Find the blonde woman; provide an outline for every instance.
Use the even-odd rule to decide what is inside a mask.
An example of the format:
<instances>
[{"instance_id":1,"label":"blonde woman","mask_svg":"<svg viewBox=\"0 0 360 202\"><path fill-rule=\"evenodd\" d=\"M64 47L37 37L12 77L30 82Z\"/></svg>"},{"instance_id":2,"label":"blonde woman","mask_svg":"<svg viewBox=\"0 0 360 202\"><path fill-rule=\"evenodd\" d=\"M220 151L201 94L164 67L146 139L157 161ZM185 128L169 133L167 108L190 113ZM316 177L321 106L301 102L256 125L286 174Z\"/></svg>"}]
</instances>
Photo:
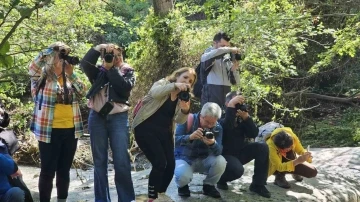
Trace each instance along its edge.
<instances>
[{"instance_id":1,"label":"blonde woman","mask_svg":"<svg viewBox=\"0 0 360 202\"><path fill-rule=\"evenodd\" d=\"M85 95L86 90L84 85L73 70L76 58L69 57L70 47L61 42L56 42L40 53L29 66L29 74L31 78L31 90L35 105L30 128L39 142L39 147L41 164L41 168L39 180L39 186L40 202L46 202L50 201L53 184L53 179L56 172L56 177L57 197L59 202L66 201L68 195L69 181L70 183L69 173L76 149L77 145L77 140L83 133L83 125L81 117L78 99Z\"/></svg>"},{"instance_id":2,"label":"blonde woman","mask_svg":"<svg viewBox=\"0 0 360 202\"><path fill-rule=\"evenodd\" d=\"M180 124L186 123L190 108L190 104L189 100L183 99L181 95L179 99L179 93L189 91L195 82L197 77L193 68L180 68L172 73L171 75L154 83L149 92L142 101L143 105L139 110L133 120L133 126L135 133L135 138L140 148L144 153L153 166L149 176L148 191L149 202L150 202L158 198L158 193L164 193L171 182L174 173L175 165L173 131L173 121Z\"/></svg>"}]
</instances>

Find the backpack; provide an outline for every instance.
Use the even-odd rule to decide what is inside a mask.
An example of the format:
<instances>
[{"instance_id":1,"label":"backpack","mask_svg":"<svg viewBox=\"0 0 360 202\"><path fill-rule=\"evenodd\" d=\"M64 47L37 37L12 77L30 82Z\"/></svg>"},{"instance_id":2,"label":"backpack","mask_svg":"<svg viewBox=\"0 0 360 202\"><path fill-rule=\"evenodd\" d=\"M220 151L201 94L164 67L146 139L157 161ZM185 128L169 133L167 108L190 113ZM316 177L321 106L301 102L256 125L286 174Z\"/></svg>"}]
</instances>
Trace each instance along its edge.
<instances>
[{"instance_id":1,"label":"backpack","mask_svg":"<svg viewBox=\"0 0 360 202\"><path fill-rule=\"evenodd\" d=\"M142 106L142 99L138 101L133 110L132 117L135 118L135 117Z\"/></svg>"},{"instance_id":2,"label":"backpack","mask_svg":"<svg viewBox=\"0 0 360 202\"><path fill-rule=\"evenodd\" d=\"M269 122L259 127L259 131L258 135L255 139L255 142L258 142L265 143L268 138L269 138L271 134L275 129L285 127L281 124L276 122L271 121L273 122Z\"/></svg>"},{"instance_id":3,"label":"backpack","mask_svg":"<svg viewBox=\"0 0 360 202\"><path fill-rule=\"evenodd\" d=\"M204 85L205 85L207 81L207 77L211 70L212 66L212 65L207 68L206 71L202 66L205 64L200 62L195 69L195 71L197 75L198 79L197 78L195 85L194 83L193 91L193 95L197 98L201 99L202 92L203 86Z\"/></svg>"},{"instance_id":4,"label":"backpack","mask_svg":"<svg viewBox=\"0 0 360 202\"><path fill-rule=\"evenodd\" d=\"M194 118L194 116L191 112L188 116L187 120L187 124L186 133L189 133L191 130L191 128L193 124Z\"/></svg>"}]
</instances>

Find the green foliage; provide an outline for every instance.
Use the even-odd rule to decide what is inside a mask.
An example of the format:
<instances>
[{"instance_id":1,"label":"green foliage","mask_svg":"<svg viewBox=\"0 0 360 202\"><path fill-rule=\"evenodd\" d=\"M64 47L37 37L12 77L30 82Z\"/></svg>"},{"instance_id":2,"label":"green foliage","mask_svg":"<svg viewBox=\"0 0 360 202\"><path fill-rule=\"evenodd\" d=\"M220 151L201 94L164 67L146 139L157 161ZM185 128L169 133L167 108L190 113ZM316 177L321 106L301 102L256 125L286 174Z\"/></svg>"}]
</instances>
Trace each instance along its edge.
<instances>
[{"instance_id":1,"label":"green foliage","mask_svg":"<svg viewBox=\"0 0 360 202\"><path fill-rule=\"evenodd\" d=\"M306 127L300 131L299 136L306 146L309 144L315 147L328 147L351 146L360 146L360 109L349 109L343 111L341 115L333 118L327 118L318 122L314 122Z\"/></svg>"}]
</instances>

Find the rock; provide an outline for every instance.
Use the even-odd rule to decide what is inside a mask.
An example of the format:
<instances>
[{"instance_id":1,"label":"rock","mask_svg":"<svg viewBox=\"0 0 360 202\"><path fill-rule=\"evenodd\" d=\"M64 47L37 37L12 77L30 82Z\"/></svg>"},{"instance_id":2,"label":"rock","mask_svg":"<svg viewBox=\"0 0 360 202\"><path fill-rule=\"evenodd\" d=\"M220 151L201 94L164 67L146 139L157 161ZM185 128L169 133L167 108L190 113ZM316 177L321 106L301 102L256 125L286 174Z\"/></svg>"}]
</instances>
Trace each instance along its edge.
<instances>
[{"instance_id":1,"label":"rock","mask_svg":"<svg viewBox=\"0 0 360 202\"><path fill-rule=\"evenodd\" d=\"M267 187L273 198L267 199L251 193L248 189L251 182L253 171L253 161L245 166L245 172L243 177L230 183L229 190L225 191L220 190L223 199L215 199L202 195L202 181L205 177L200 174L194 174L193 181L190 183L191 197L183 199L177 195L177 188L173 179L165 195L160 196L161 201L173 201L180 202L184 201L191 202L213 202L217 201L236 202L256 202L271 201L276 202L280 201L323 202L327 201L346 202L360 202L360 147L353 148L347 147L343 148L312 149L313 155L313 163L318 170L318 177L311 179L305 179L301 182L295 182L292 178L290 174L286 177L293 188L287 190L278 187L273 184L274 176L269 177ZM94 201L93 180L93 171L87 171L77 170L81 177L77 177L76 170L71 171L71 180L68 199L69 202ZM145 201L146 199L149 169L132 173L135 192L137 196L137 201ZM38 201L38 178L39 168L20 166L22 171L24 180L33 194L35 201ZM117 201L117 195L114 183L114 172L112 169L109 174L110 193L113 201ZM52 195L52 201L56 201L56 196L55 179Z\"/></svg>"}]
</instances>

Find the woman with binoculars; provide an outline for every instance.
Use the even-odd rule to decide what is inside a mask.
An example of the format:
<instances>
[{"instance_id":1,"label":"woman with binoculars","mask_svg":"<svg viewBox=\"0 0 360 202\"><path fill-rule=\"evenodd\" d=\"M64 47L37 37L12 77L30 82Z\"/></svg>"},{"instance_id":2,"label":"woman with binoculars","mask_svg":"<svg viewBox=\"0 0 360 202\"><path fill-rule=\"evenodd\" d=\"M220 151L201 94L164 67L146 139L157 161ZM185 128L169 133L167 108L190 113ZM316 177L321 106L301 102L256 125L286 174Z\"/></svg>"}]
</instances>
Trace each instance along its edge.
<instances>
[{"instance_id":1,"label":"woman with binoculars","mask_svg":"<svg viewBox=\"0 0 360 202\"><path fill-rule=\"evenodd\" d=\"M39 142L39 146L41 165L39 184L40 202L49 202L51 197L51 193L53 186L53 179L56 172L56 177L57 197L59 202L67 200L70 179L69 174L77 146L77 140L83 133L83 125L80 112L79 101L86 93L85 85L81 81L73 70L73 65L78 62L78 58L69 56L70 47L61 42L56 42L44 50L33 60L29 66L29 73L31 81L31 92L35 103L33 115L31 122L30 128Z\"/></svg>"}]
</instances>

